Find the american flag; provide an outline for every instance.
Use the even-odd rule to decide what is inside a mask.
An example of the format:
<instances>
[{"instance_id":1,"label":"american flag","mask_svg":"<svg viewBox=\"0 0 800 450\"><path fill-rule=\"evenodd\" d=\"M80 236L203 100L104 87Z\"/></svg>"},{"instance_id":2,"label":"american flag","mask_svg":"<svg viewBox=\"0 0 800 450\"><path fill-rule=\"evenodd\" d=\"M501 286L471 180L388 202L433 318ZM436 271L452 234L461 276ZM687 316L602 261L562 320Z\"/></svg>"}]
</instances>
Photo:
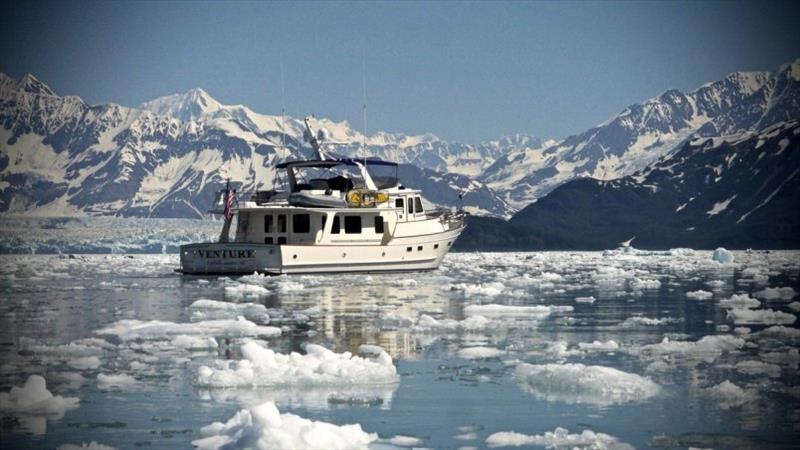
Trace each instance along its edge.
<instances>
[{"instance_id":1,"label":"american flag","mask_svg":"<svg viewBox=\"0 0 800 450\"><path fill-rule=\"evenodd\" d=\"M226 188L224 214L226 220L229 221L232 219L233 213L232 209L233 207L235 196L235 190L233 191L230 190L229 184Z\"/></svg>"}]
</instances>

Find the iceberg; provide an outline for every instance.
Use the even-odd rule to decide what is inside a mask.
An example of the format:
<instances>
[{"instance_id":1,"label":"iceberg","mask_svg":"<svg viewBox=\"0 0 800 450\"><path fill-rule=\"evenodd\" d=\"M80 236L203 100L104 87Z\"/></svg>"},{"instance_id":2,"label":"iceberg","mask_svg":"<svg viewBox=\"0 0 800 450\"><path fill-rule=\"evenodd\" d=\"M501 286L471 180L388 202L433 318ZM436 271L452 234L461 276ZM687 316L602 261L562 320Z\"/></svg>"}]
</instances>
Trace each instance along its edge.
<instances>
[{"instance_id":1,"label":"iceberg","mask_svg":"<svg viewBox=\"0 0 800 450\"><path fill-rule=\"evenodd\" d=\"M607 434L586 430L577 434L570 434L567 429L559 427L553 431L538 435L530 435L514 432L496 432L487 437L486 444L491 447L516 446L537 446L552 449L572 448L633 450L634 447L621 441L617 438Z\"/></svg>"},{"instance_id":2,"label":"iceberg","mask_svg":"<svg viewBox=\"0 0 800 450\"><path fill-rule=\"evenodd\" d=\"M324 449L328 450L351 449L366 449L368 445L378 439L378 434L364 432L359 424L337 425L321 421L314 421L289 413L281 413L273 402L269 402L250 408L241 410L225 423L216 422L201 428L200 432L203 437L191 442L199 450L214 450L226 448L281 449L287 450L298 449Z\"/></svg>"},{"instance_id":3,"label":"iceberg","mask_svg":"<svg viewBox=\"0 0 800 450\"><path fill-rule=\"evenodd\" d=\"M540 398L568 403L584 403L606 405L645 400L660 393L660 386L647 378L604 366L588 366L581 364L550 364L536 365L524 363L517 366L515 373L516 380L525 390Z\"/></svg>"},{"instance_id":4,"label":"iceberg","mask_svg":"<svg viewBox=\"0 0 800 450\"><path fill-rule=\"evenodd\" d=\"M387 384L396 383L399 379L391 357L382 350L373 358L365 358L354 356L349 352L337 353L315 344L306 344L306 354L295 353L287 354L276 353L254 341L247 341L242 345L241 350L244 359L235 361L219 359L213 367L205 366L199 367L196 382L199 386L212 387L278 386L360 385L367 384Z\"/></svg>"}]
</instances>

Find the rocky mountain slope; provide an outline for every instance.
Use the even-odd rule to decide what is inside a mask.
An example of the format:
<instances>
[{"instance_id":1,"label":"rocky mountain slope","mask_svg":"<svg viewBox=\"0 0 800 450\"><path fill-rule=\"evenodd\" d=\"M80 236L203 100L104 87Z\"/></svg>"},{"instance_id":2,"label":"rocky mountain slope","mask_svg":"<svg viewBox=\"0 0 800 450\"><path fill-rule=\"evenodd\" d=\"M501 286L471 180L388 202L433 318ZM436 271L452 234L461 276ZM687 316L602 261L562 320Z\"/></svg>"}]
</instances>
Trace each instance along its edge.
<instances>
[{"instance_id":1,"label":"rocky mountain slope","mask_svg":"<svg viewBox=\"0 0 800 450\"><path fill-rule=\"evenodd\" d=\"M720 80L706 84L686 94L673 89L639 104L632 105L602 124L557 143L543 145L538 148L513 149L488 168L481 178L513 205L520 208L542 197L562 183L578 177L591 177L603 180L610 180L631 174L676 149L692 136L717 136L757 130L777 122L800 118L800 59L783 66L773 73L759 72L735 72Z\"/></svg>"},{"instance_id":2,"label":"rocky mountain slope","mask_svg":"<svg viewBox=\"0 0 800 450\"><path fill-rule=\"evenodd\" d=\"M697 248L800 248L800 155L800 121L776 123L757 132L748 132L717 138L694 137L673 154L632 175L609 181L587 178L576 179L558 187L548 195L517 213L510 221L478 219L459 241L461 248L486 247L487 242L496 249L525 248L584 248L595 249L614 248L621 242L634 238L633 245L644 248L690 247Z\"/></svg>"},{"instance_id":3,"label":"rocky mountain slope","mask_svg":"<svg viewBox=\"0 0 800 450\"><path fill-rule=\"evenodd\" d=\"M309 157L310 151L302 141L303 127L301 120L258 114L246 107L222 105L201 89L157 99L134 109L114 104L90 105L75 96L59 96L30 74L17 81L0 73L0 212L54 216L91 214L148 217L202 217L227 175L245 192L271 187L276 173L270 168L276 161ZM506 216L514 211L489 188L467 174L480 171L506 149L500 142L473 146L446 143L432 136L414 136L380 133L367 138L367 153L384 157L395 156L406 163L400 173L407 187L424 186L433 191L432 200L444 205L459 205L458 193L464 193L464 206L473 213ZM345 124L318 118L313 125L329 129L333 141L345 143L335 149L338 154L358 155L363 137Z\"/></svg>"}]
</instances>

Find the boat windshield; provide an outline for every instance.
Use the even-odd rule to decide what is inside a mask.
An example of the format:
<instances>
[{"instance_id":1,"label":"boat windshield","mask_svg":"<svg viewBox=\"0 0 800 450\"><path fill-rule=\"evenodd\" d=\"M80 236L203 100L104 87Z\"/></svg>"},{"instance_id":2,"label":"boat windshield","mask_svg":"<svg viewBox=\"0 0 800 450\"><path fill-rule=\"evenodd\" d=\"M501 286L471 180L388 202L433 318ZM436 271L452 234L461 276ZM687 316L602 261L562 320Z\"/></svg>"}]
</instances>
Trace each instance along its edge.
<instances>
[{"instance_id":1,"label":"boat windshield","mask_svg":"<svg viewBox=\"0 0 800 450\"><path fill-rule=\"evenodd\" d=\"M367 163L367 169L377 188L380 189L386 189L399 185L398 172L398 165L376 164L371 164Z\"/></svg>"},{"instance_id":2,"label":"boat windshield","mask_svg":"<svg viewBox=\"0 0 800 450\"><path fill-rule=\"evenodd\" d=\"M360 174L357 166L340 165L329 167L299 167L295 168L295 175L297 183L296 190L307 190L311 189L318 190L336 190L345 192L351 189L364 187L365 183Z\"/></svg>"}]
</instances>

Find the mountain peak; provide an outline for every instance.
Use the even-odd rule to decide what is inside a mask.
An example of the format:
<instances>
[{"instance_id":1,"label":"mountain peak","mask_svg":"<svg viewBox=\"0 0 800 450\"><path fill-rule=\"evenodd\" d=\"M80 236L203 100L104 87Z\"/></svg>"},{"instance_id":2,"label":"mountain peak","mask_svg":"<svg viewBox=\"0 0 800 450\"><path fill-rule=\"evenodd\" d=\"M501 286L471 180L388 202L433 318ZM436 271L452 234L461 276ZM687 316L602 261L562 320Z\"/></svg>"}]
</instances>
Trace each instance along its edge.
<instances>
[{"instance_id":1,"label":"mountain peak","mask_svg":"<svg viewBox=\"0 0 800 450\"><path fill-rule=\"evenodd\" d=\"M779 68L778 73L783 74L788 78L791 78L795 80L800 81L800 57L791 62L784 65Z\"/></svg>"},{"instance_id":2,"label":"mountain peak","mask_svg":"<svg viewBox=\"0 0 800 450\"><path fill-rule=\"evenodd\" d=\"M222 104L209 95L206 91L201 88L194 88L182 94L176 94L160 97L144 103L139 106L140 109L148 110L156 114L173 117L184 121L195 120L204 116L211 115L223 108Z\"/></svg>"},{"instance_id":3,"label":"mountain peak","mask_svg":"<svg viewBox=\"0 0 800 450\"><path fill-rule=\"evenodd\" d=\"M34 94L49 95L55 95L55 93L45 84L36 78L33 74L27 73L17 82L16 87L17 91L22 91Z\"/></svg>"}]
</instances>

